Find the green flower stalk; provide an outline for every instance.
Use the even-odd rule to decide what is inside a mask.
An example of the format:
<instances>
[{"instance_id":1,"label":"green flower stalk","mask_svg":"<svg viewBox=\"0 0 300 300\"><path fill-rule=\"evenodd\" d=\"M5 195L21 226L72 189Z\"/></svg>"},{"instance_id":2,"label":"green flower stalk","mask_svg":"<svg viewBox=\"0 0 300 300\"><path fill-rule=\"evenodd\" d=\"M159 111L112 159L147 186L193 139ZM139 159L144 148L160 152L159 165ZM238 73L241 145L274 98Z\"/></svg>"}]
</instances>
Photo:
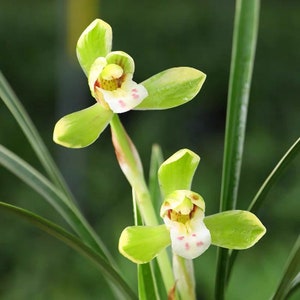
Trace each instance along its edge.
<instances>
[{"instance_id":1,"label":"green flower stalk","mask_svg":"<svg viewBox=\"0 0 300 300\"><path fill-rule=\"evenodd\" d=\"M88 83L91 94L96 99L96 104L84 109L65 116L57 122L54 129L53 138L56 143L69 148L80 148L88 146L95 141L111 121L115 114L123 113L133 109L140 110L167 109L181 105L189 101L195 97L204 83L206 75L200 71L189 67L182 67L172 68L161 72L138 84L133 79L135 68L134 60L130 55L122 51L111 51L112 45L112 30L109 24L97 18L86 28L80 37L77 44L77 56L80 64L84 72L88 78Z\"/></svg>"}]
</instances>

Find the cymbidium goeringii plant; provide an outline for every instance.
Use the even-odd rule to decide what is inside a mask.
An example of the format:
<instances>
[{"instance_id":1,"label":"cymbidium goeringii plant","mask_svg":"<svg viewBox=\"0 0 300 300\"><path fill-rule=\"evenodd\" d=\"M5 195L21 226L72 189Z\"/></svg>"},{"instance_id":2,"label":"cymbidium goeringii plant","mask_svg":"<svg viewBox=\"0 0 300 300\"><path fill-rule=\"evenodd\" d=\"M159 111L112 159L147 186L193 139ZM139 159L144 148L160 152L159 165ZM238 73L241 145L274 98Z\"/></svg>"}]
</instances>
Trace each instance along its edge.
<instances>
[{"instance_id":1,"label":"cymbidium goeringii plant","mask_svg":"<svg viewBox=\"0 0 300 300\"><path fill-rule=\"evenodd\" d=\"M180 67L168 69L153 76L139 84L133 81L135 66L133 58L123 51L111 51L112 45L112 30L109 24L100 19L96 19L84 30L79 39L77 45L77 56L80 64L88 79L88 83L92 96L96 99L96 104L84 109L65 116L58 121L54 129L53 139L57 143L66 147L75 148L79 148L87 146L95 141L110 122L115 114L126 112L132 109L137 110L141 110L166 109L178 106L187 102L194 98L199 91L205 81L206 75L200 71L196 69L188 67Z\"/></svg>"},{"instance_id":2,"label":"cymbidium goeringii plant","mask_svg":"<svg viewBox=\"0 0 300 300\"><path fill-rule=\"evenodd\" d=\"M120 237L119 242L119 251L126 257L136 263L145 263L151 261L162 250L166 247L171 244L173 253L187 259L194 259L206 251L211 244L230 249L246 249L254 245L265 233L266 229L257 217L252 213L248 211L236 210L226 211L205 217L205 204L203 198L198 194L190 190L194 173L200 161L200 157L193 152L187 149L181 149L164 162L160 167L158 172L158 176L162 194L164 200L162 204L160 214L163 219L165 224L156 226L132 226L125 228Z\"/></svg>"}]
</instances>

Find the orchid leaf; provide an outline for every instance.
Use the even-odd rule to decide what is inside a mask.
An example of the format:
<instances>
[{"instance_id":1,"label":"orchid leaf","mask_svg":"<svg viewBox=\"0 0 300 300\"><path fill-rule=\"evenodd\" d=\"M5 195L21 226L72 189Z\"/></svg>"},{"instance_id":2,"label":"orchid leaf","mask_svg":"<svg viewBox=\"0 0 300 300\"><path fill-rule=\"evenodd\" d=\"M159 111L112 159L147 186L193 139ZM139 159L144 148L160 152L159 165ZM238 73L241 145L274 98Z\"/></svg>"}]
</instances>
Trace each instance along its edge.
<instances>
[{"instance_id":1,"label":"orchid leaf","mask_svg":"<svg viewBox=\"0 0 300 300\"><path fill-rule=\"evenodd\" d=\"M63 218L74 230L80 237L83 241L96 251L113 262L103 243L74 204L69 202L67 196L64 194L45 177L30 165L5 147L0 144L0 166L2 166L15 175L45 199Z\"/></svg>"},{"instance_id":2,"label":"orchid leaf","mask_svg":"<svg viewBox=\"0 0 300 300\"><path fill-rule=\"evenodd\" d=\"M15 119L18 124L25 135L29 143L33 149L36 155L43 166L48 175L59 189L65 193L70 203L74 202L73 201L73 196L70 191L66 183L49 152L42 139L38 131L32 121L30 117L22 104L7 81L2 73L0 71L0 97L3 101Z\"/></svg>"},{"instance_id":3,"label":"orchid leaf","mask_svg":"<svg viewBox=\"0 0 300 300\"><path fill-rule=\"evenodd\" d=\"M155 211L159 212L162 203L160 187L159 188L158 174L158 170L161 165L163 162L163 156L162 151L159 145L155 144L152 147L152 151L151 156L149 174L149 190Z\"/></svg>"},{"instance_id":4,"label":"orchid leaf","mask_svg":"<svg viewBox=\"0 0 300 300\"><path fill-rule=\"evenodd\" d=\"M204 222L211 234L212 244L221 247L231 249L236 249L238 250L250 248L252 246L265 234L266 230L264 226L260 221L253 213L247 211L235 210L227 211L212 215L209 216L204 219Z\"/></svg>"},{"instance_id":5,"label":"orchid leaf","mask_svg":"<svg viewBox=\"0 0 300 300\"><path fill-rule=\"evenodd\" d=\"M124 280L110 263L102 256L91 248L81 240L77 237L65 230L65 229L50 221L25 209L2 202L0 202L0 209L5 210L16 215L29 222L40 229L56 238L72 248L80 254L85 257L89 259L96 267L100 269L101 273L105 274L113 289L117 289L121 293L128 299L137 299L135 294Z\"/></svg>"},{"instance_id":6,"label":"orchid leaf","mask_svg":"<svg viewBox=\"0 0 300 300\"><path fill-rule=\"evenodd\" d=\"M170 238L170 234L165 225L161 225L157 226L134 226L126 227L121 234L119 241L119 249L120 253L130 260L134 262L139 264L146 263L150 261L155 257L165 248L171 243Z\"/></svg>"},{"instance_id":7,"label":"orchid leaf","mask_svg":"<svg viewBox=\"0 0 300 300\"><path fill-rule=\"evenodd\" d=\"M291 294L297 289L300 287L300 235L299 235L292 249L284 269L283 275L280 281L276 291L274 295L273 295L271 299L273 300L290 299Z\"/></svg>"},{"instance_id":8,"label":"orchid leaf","mask_svg":"<svg viewBox=\"0 0 300 300\"><path fill-rule=\"evenodd\" d=\"M113 112L107 109L103 108L100 104L96 103L88 108L75 112L65 116L58 121L55 126L53 135L53 139L56 143L66 147L73 148L80 148L88 146L96 140L109 123L113 115Z\"/></svg>"},{"instance_id":9,"label":"orchid leaf","mask_svg":"<svg viewBox=\"0 0 300 300\"><path fill-rule=\"evenodd\" d=\"M79 39L77 43L76 51L78 60L84 72L88 76L90 68L93 63L97 57L104 57L111 51L112 43L112 30L109 24L99 19L96 19L84 30Z\"/></svg>"},{"instance_id":10,"label":"orchid leaf","mask_svg":"<svg viewBox=\"0 0 300 300\"><path fill-rule=\"evenodd\" d=\"M172 192L176 190L190 190L191 188L192 180L195 172L201 158L195 153L190 150L186 149L181 149L174 154L170 157L163 163L159 169L158 174L161 190L165 197Z\"/></svg>"},{"instance_id":11,"label":"orchid leaf","mask_svg":"<svg viewBox=\"0 0 300 300\"><path fill-rule=\"evenodd\" d=\"M142 83L148 92L148 97L144 99L145 100L134 109L138 110L167 109L181 105L193 99L197 94L205 81L206 75L200 71L196 69L188 67L179 67L168 69L157 74L142 82Z\"/></svg>"}]
</instances>

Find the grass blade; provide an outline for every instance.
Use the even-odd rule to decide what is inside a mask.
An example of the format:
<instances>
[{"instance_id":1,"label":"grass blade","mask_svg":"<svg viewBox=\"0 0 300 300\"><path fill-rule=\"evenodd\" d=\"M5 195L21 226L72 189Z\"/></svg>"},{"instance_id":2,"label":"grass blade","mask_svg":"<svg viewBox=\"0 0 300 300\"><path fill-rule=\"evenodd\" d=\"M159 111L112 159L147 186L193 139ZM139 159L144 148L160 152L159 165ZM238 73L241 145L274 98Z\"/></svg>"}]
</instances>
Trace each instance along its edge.
<instances>
[{"instance_id":1,"label":"grass blade","mask_svg":"<svg viewBox=\"0 0 300 300\"><path fill-rule=\"evenodd\" d=\"M105 277L110 279L110 283L113 283L113 287L119 290L120 293L125 296L126 299L137 299L137 296L135 294L124 280L110 264L98 253L85 244L79 239L61 227L53 223L48 220L37 215L29 211L6 203L0 202L0 208L16 215L28 221L45 232L51 235L60 240L72 248L80 254L89 259L93 264L99 268Z\"/></svg>"},{"instance_id":2,"label":"grass blade","mask_svg":"<svg viewBox=\"0 0 300 300\"><path fill-rule=\"evenodd\" d=\"M236 207L237 197L242 159L245 132L249 97L252 73L254 61L257 37L260 0L255 0L249 1L237 0L236 5L231 63L227 110L225 138L225 145L223 163L223 167L221 191L220 208L221 211L233 209ZM216 282L216 292L215 290L216 299L224 299L225 286L226 282L229 254L228 250L219 248L218 255Z\"/></svg>"},{"instance_id":3,"label":"grass blade","mask_svg":"<svg viewBox=\"0 0 300 300\"><path fill-rule=\"evenodd\" d=\"M67 196L59 190L46 178L36 170L16 155L4 147L0 145L0 165L2 165L32 188L38 193L43 196L44 199L57 210L76 233L81 237L84 242L104 257L112 261L106 249L100 239L94 232L75 205L69 202Z\"/></svg>"},{"instance_id":4,"label":"grass blade","mask_svg":"<svg viewBox=\"0 0 300 300\"><path fill-rule=\"evenodd\" d=\"M285 271L283 272L283 276L273 297L271 298L274 300L280 300L287 299L287 295L291 292L289 291L295 290L295 287L299 286L300 280L300 236L298 236L298 238L290 254L289 258L285 267Z\"/></svg>"},{"instance_id":5,"label":"grass blade","mask_svg":"<svg viewBox=\"0 0 300 300\"><path fill-rule=\"evenodd\" d=\"M73 201L73 197L66 184L61 174L48 151L38 132L26 111L21 103L10 86L1 72L0 73L0 97L3 101L12 114L31 145L41 163L48 175L57 187L59 187L68 197L68 199Z\"/></svg>"}]
</instances>

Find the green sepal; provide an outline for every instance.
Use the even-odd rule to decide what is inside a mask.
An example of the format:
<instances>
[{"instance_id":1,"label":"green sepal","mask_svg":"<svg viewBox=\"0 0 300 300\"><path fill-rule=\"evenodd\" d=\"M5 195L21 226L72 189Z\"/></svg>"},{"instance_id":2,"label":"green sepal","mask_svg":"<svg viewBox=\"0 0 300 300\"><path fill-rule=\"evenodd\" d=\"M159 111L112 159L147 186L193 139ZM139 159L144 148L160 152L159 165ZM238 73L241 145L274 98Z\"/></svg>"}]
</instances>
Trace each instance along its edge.
<instances>
[{"instance_id":1,"label":"green sepal","mask_svg":"<svg viewBox=\"0 0 300 300\"><path fill-rule=\"evenodd\" d=\"M174 154L165 161L160 167L158 171L158 176L161 189L164 197L176 190L190 190L191 188L192 180L195 172L200 160L200 158L197 154L192 151L188 149L181 149Z\"/></svg>"},{"instance_id":2,"label":"green sepal","mask_svg":"<svg viewBox=\"0 0 300 300\"><path fill-rule=\"evenodd\" d=\"M201 88L205 80L206 76L204 73L196 69L188 67L179 67L175 68L172 68L159 73L142 82L142 83L148 92L148 97L145 98L142 103L135 107L136 110L149 110L156 109L156 110L172 108L183 104L193 99L197 94Z\"/></svg>"},{"instance_id":3,"label":"green sepal","mask_svg":"<svg viewBox=\"0 0 300 300\"><path fill-rule=\"evenodd\" d=\"M99 57L104 57L111 51L112 43L112 30L109 24L100 19L96 19L85 29L79 38L76 49L77 57L80 64L85 74L88 76L91 66L95 60Z\"/></svg>"},{"instance_id":4,"label":"green sepal","mask_svg":"<svg viewBox=\"0 0 300 300\"><path fill-rule=\"evenodd\" d=\"M125 228L121 234L119 241L119 249L120 253L130 260L135 263L141 264L146 263L150 261L158 255L160 251L161 251L171 243L170 234L168 230L165 225L160 225L158 226L132 226Z\"/></svg>"},{"instance_id":5,"label":"green sepal","mask_svg":"<svg viewBox=\"0 0 300 300\"><path fill-rule=\"evenodd\" d=\"M259 219L252 213L248 211L236 210L231 210L208 216L204 218L204 222L211 234L212 242L213 245L225 248L238 250L245 249L252 247L265 233L266 229Z\"/></svg>"},{"instance_id":6,"label":"green sepal","mask_svg":"<svg viewBox=\"0 0 300 300\"><path fill-rule=\"evenodd\" d=\"M96 103L88 108L75 112L65 116L59 120L56 124L54 129L53 138L54 142L60 145L70 148L82 148L87 146L91 144L98 138L101 133L107 126L113 116L113 112L104 108L98 103Z\"/></svg>"}]
</instances>

